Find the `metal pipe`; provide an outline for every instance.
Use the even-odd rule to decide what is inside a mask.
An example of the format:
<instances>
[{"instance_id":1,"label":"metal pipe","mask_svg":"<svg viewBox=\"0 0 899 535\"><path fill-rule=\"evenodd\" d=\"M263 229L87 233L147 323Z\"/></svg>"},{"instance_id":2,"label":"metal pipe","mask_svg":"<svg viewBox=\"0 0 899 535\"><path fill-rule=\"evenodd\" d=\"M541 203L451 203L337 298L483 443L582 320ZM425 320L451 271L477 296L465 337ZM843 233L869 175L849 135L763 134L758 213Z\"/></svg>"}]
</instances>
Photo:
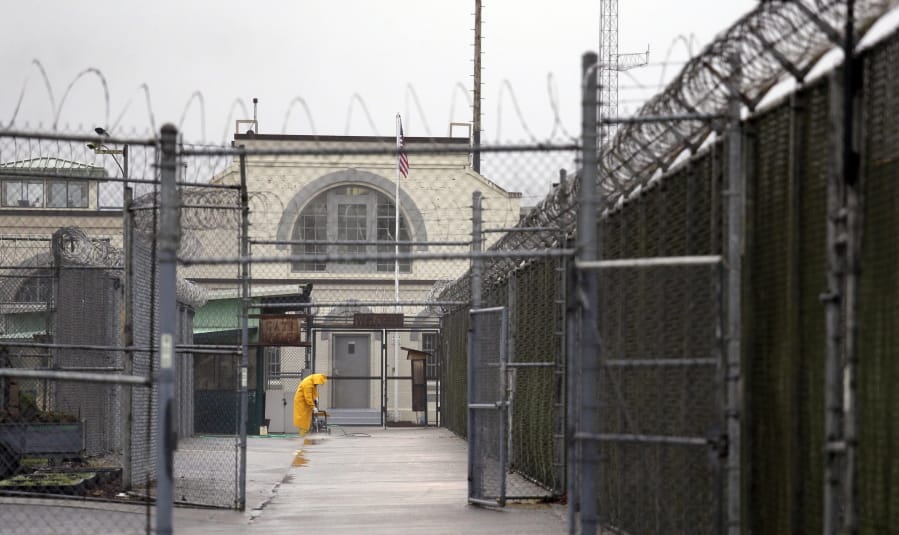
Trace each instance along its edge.
<instances>
[{"instance_id":1,"label":"metal pipe","mask_svg":"<svg viewBox=\"0 0 899 535\"><path fill-rule=\"evenodd\" d=\"M592 262L599 259L599 238L597 230L597 207L602 205L602 192L598 187L598 173L597 118L599 106L597 99L597 54L587 52L582 59L583 84L582 97L582 175L578 213L576 260L583 262ZM577 441L580 434L591 435L598 431L599 413L597 385L599 378L600 346L599 331L599 286L598 273L592 270L579 270L581 316L578 382L580 416L577 421L578 426L573 438ZM577 495L580 508L580 534L593 535L598 527L598 511L597 480L601 477L598 464L599 453L597 448L587 444L579 444L580 455L576 469L581 475Z\"/></svg>"},{"instance_id":2,"label":"metal pipe","mask_svg":"<svg viewBox=\"0 0 899 535\"><path fill-rule=\"evenodd\" d=\"M538 232L559 232L559 227L505 227L503 228L489 228L482 231L484 233L515 233Z\"/></svg>"},{"instance_id":3,"label":"metal pipe","mask_svg":"<svg viewBox=\"0 0 899 535\"><path fill-rule=\"evenodd\" d=\"M579 398L577 394L577 361L579 337L578 333L579 319L579 301L576 296L577 282L577 272L572 261L566 266L565 277L565 326L565 353L566 357L565 376L566 397L565 436L565 469L566 481L565 486L569 501L567 511L568 535L575 535L577 531L576 514L579 502L577 493L579 489L578 478L580 474L577 470L576 460L579 459L578 448L581 443L573 439L578 426L577 421L578 411L576 403Z\"/></svg>"},{"instance_id":4,"label":"metal pipe","mask_svg":"<svg viewBox=\"0 0 899 535\"><path fill-rule=\"evenodd\" d=\"M478 477L475 473L475 457L477 444L473 444L474 436L474 424L473 403L475 399L474 390L475 379L474 366L475 339L479 336L476 312L481 305L481 273L482 261L474 256L471 260L470 279L470 307L466 362L467 406L466 433L468 457L467 462L468 484L468 497L469 503L478 503L473 496L480 495L480 489L474 488ZM472 196L472 219L471 242L471 255L480 252L482 242L481 225L481 191L473 191Z\"/></svg>"},{"instance_id":5,"label":"metal pipe","mask_svg":"<svg viewBox=\"0 0 899 535\"><path fill-rule=\"evenodd\" d=\"M504 309L501 314L499 356L499 393L501 397L499 409L499 447L500 485L498 503L501 507L506 505L506 484L508 468L508 459L507 455L509 440L507 427L510 410L510 399L504 395L507 393L507 376L506 363L508 356L507 350L508 340L508 310Z\"/></svg>"},{"instance_id":6,"label":"metal pipe","mask_svg":"<svg viewBox=\"0 0 899 535\"><path fill-rule=\"evenodd\" d=\"M579 433L575 436L578 440L600 442L624 442L643 443L666 444L672 444L696 446L705 446L709 444L709 439L701 437L687 437L655 435L603 433L590 434L586 433Z\"/></svg>"},{"instance_id":7,"label":"metal pipe","mask_svg":"<svg viewBox=\"0 0 899 535\"><path fill-rule=\"evenodd\" d=\"M652 367L656 366L671 367L710 366L715 366L719 364L719 360L715 358L693 358L691 359L617 359L607 360L603 363L605 367Z\"/></svg>"},{"instance_id":8,"label":"metal pipe","mask_svg":"<svg viewBox=\"0 0 899 535\"><path fill-rule=\"evenodd\" d=\"M248 366L249 362L248 349L248 320L250 295L249 288L249 263L242 263L239 268L241 280L241 316L240 320L241 338L240 371L240 383L239 387L240 399L238 428L239 444L238 492L237 508L241 511L245 510L246 498L247 429L248 395ZM242 257L249 258L249 198L247 184L246 156L242 154L239 160L240 170L240 177L241 229L239 239L239 245ZM257 391L257 399L261 400L262 393ZM263 370L257 370L257 374L261 374Z\"/></svg>"},{"instance_id":9,"label":"metal pipe","mask_svg":"<svg viewBox=\"0 0 899 535\"><path fill-rule=\"evenodd\" d=\"M256 245L366 245L387 245L414 246L418 245L441 246L460 246L468 247L472 243L469 241L400 241L399 242L379 240L374 241L356 240L250 240L250 243Z\"/></svg>"},{"instance_id":10,"label":"metal pipe","mask_svg":"<svg viewBox=\"0 0 899 535\"><path fill-rule=\"evenodd\" d=\"M419 301L401 301L397 303L394 301L355 301L351 302L343 301L329 301L315 302L312 306L319 307L333 307L335 308L344 307L351 308L365 306L369 307L376 306L392 306L396 304L403 306L460 306L467 305L469 301L433 301L421 300ZM308 306L310 303L257 303L271 309L282 308L292 309L301 306Z\"/></svg>"},{"instance_id":11,"label":"metal pipe","mask_svg":"<svg viewBox=\"0 0 899 535\"><path fill-rule=\"evenodd\" d=\"M89 373L85 372L73 372L53 370L39 370L15 368L0 368L0 377L11 377L25 379L41 379L57 381L64 381L98 383L106 383L132 385L141 385L148 386L152 384L151 378L136 376L117 374Z\"/></svg>"},{"instance_id":12,"label":"metal pipe","mask_svg":"<svg viewBox=\"0 0 899 535\"><path fill-rule=\"evenodd\" d=\"M177 130L175 126L166 123L161 130L161 162L160 222L158 239L159 307L159 345L160 365L158 375L158 442L156 472L157 476L156 533L167 535L173 532L173 455L177 445L177 432L175 428L175 413L173 356L177 330L176 319L178 315L176 296L176 284L177 252L180 240L180 196L175 183L177 164L176 146Z\"/></svg>"},{"instance_id":13,"label":"metal pipe","mask_svg":"<svg viewBox=\"0 0 899 535\"><path fill-rule=\"evenodd\" d=\"M420 260L434 260L505 259L519 258L521 259L572 256L576 253L574 249L555 249L535 249L492 251L477 251L453 253L447 252L429 252L401 253L397 255L390 253L285 255L278 257L271 257L267 256L250 258L240 257L180 258L181 265L187 266L204 265L224 265L240 263L267 264L273 264L295 262L313 262L317 263L361 261L392 260L396 258L413 261Z\"/></svg>"},{"instance_id":14,"label":"metal pipe","mask_svg":"<svg viewBox=\"0 0 899 535\"><path fill-rule=\"evenodd\" d=\"M861 94L861 86L855 53L855 0L846 0L846 12L843 49L844 56L843 119L842 145L843 157L843 176L845 185L846 235L846 263L844 308L845 330L843 371L844 397L843 438L846 444L843 493L844 507L843 534L852 535L859 533L858 504L858 433L857 374L859 357L858 350L858 327L859 283L861 267L861 224L860 157L855 145L856 136L856 112Z\"/></svg>"},{"instance_id":15,"label":"metal pipe","mask_svg":"<svg viewBox=\"0 0 899 535\"><path fill-rule=\"evenodd\" d=\"M179 153L183 157L209 158L214 157L238 157L241 153L250 156L363 156L363 155L396 157L397 153L395 145L386 143L389 139L392 143L393 138L375 138L374 143L381 142L379 146L368 148L337 148L321 146L308 148L255 148L247 149L225 148L184 149ZM537 143L522 145L473 146L456 144L456 146L444 145L436 142L428 146L407 146L404 151L408 155L490 153L539 152L574 152L579 150L580 146L576 144Z\"/></svg>"},{"instance_id":16,"label":"metal pipe","mask_svg":"<svg viewBox=\"0 0 899 535\"><path fill-rule=\"evenodd\" d=\"M472 195L472 230L471 251L466 257L471 257L471 277L470 281L471 301L471 307L474 311L480 309L481 301L481 281L482 261L481 257L483 246L482 223L482 195L480 191L474 191Z\"/></svg>"},{"instance_id":17,"label":"metal pipe","mask_svg":"<svg viewBox=\"0 0 899 535\"><path fill-rule=\"evenodd\" d=\"M133 265L133 217L130 211L133 200L133 191L126 181L123 191L123 248L124 252L123 313L123 342L126 348L122 353L122 357L125 375L131 375L133 371L133 352L126 349L134 345L133 310L133 290L132 285L134 280ZM132 488L134 482L132 478L132 440L134 416L133 411L133 392L129 387L123 390L120 425L123 430L122 437L122 478L125 488ZM127 145L123 148L124 172L124 178L128 178L129 164Z\"/></svg>"},{"instance_id":18,"label":"metal pipe","mask_svg":"<svg viewBox=\"0 0 899 535\"><path fill-rule=\"evenodd\" d=\"M728 114L673 114L671 115L607 118L602 118L599 122L604 125L615 124L631 124L654 123L669 123L679 121L712 121L729 118Z\"/></svg>"},{"instance_id":19,"label":"metal pipe","mask_svg":"<svg viewBox=\"0 0 899 535\"><path fill-rule=\"evenodd\" d=\"M735 54L731 59L732 75L730 82L731 98L729 104L730 125L727 143L727 236L726 267L727 309L725 369L726 393L726 408L725 413L728 448L726 460L726 528L729 535L740 535L742 528L741 505L741 417L743 406L743 386L741 369L742 347L742 266L744 250L745 218L745 179L743 169L743 136L740 113L741 103L739 96L741 77L740 58Z\"/></svg>"},{"instance_id":20,"label":"metal pipe","mask_svg":"<svg viewBox=\"0 0 899 535\"><path fill-rule=\"evenodd\" d=\"M575 260L575 264L578 269L586 270L595 269L651 267L664 266L689 266L716 265L722 262L722 257L719 255L699 255L695 256L659 257L601 260L593 261L587 261Z\"/></svg>"},{"instance_id":21,"label":"metal pipe","mask_svg":"<svg viewBox=\"0 0 899 535\"><path fill-rule=\"evenodd\" d=\"M827 194L826 244L828 265L827 276L827 292L819 296L825 307L825 327L826 331L824 403L825 407L824 431L825 435L825 455L823 501L823 534L836 535L841 531L841 495L843 478L842 465L845 443L843 439L843 386L841 370L844 340L842 335L843 315L845 253L844 249L845 223L846 216L843 209L844 183L842 175L846 168L841 160L846 156L842 150L834 150L836 160L828 177ZM830 79L830 117L836 143L843 139L842 130L846 125L841 119L840 95L845 90L833 75Z\"/></svg>"}]
</instances>

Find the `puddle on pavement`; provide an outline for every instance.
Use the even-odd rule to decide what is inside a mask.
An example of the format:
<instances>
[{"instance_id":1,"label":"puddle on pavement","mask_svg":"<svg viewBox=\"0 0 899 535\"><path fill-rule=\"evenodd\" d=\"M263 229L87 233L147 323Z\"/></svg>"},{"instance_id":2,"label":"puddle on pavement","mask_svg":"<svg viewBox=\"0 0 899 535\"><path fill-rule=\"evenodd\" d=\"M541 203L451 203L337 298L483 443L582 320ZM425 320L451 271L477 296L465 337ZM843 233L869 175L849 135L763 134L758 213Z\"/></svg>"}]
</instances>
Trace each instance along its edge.
<instances>
[{"instance_id":1,"label":"puddle on pavement","mask_svg":"<svg viewBox=\"0 0 899 535\"><path fill-rule=\"evenodd\" d=\"M293 467L301 467L307 464L308 460L304 456L302 450L298 450L295 454L292 464Z\"/></svg>"}]
</instances>

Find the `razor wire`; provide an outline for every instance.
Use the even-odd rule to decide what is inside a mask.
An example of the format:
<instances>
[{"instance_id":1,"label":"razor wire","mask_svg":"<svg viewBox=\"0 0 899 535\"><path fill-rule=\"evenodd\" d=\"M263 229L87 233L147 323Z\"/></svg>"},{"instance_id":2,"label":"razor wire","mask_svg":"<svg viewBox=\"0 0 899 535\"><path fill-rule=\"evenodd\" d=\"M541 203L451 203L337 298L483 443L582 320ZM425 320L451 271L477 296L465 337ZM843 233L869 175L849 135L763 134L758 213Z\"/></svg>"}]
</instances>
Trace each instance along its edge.
<instances>
[{"instance_id":1,"label":"razor wire","mask_svg":"<svg viewBox=\"0 0 899 535\"><path fill-rule=\"evenodd\" d=\"M818 25L840 28L845 15L845 2L833 0L797 0L792 2L763 2L720 35L697 56L691 59L664 91L649 100L636 114L637 118L698 115L719 116L726 112L730 96L729 82L734 72L733 59L736 55L741 72L740 97L746 107L753 109L773 86L785 76L791 75L801 80L820 57L833 47L832 37ZM715 124L698 119L694 120L622 124L602 152L602 185L610 194L610 202L627 195L658 172L666 170L684 150L696 150L715 128ZM882 15L898 3L893 0L865 0L856 2L856 30L860 36Z\"/></svg>"},{"instance_id":2,"label":"razor wire","mask_svg":"<svg viewBox=\"0 0 899 535\"><path fill-rule=\"evenodd\" d=\"M664 90L645 103L635 114L636 118L692 117L696 119L622 124L601 151L601 185L607 193L605 210L611 208L677 162L685 151L696 152L713 132L721 128L730 97L728 84L732 76L734 55L738 55L741 72L740 99L747 108L754 109L771 89L787 75L803 79L823 55L835 46L831 38L818 24L839 28L845 16L845 3L837 0L798 0L794 2L764 2L722 33L686 64ZM579 173L568 187L554 187L523 219L521 226L557 226L564 234L574 228ZM863 0L856 3L856 32L861 37L877 19L899 3L894 0ZM521 237L509 235L496 245L496 249L515 248ZM707 120L714 117L722 117L719 121ZM555 235L543 239L552 241Z\"/></svg>"}]
</instances>

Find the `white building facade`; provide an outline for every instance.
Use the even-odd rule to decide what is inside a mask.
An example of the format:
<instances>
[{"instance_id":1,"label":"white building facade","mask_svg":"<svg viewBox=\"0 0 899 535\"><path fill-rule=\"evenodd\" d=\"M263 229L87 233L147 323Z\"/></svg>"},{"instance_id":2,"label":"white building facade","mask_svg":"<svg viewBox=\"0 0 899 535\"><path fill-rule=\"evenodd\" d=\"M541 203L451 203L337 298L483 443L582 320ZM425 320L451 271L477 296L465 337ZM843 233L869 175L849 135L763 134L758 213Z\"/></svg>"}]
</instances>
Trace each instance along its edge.
<instances>
[{"instance_id":1,"label":"white building facade","mask_svg":"<svg viewBox=\"0 0 899 535\"><path fill-rule=\"evenodd\" d=\"M520 194L506 191L471 169L467 138L405 138L410 166L408 177L398 178L394 138L236 134L233 145L246 147L245 177L250 198L250 223L251 257L256 258L292 256L290 262L254 263L251 268L251 294L254 298L287 293L311 282L316 326L311 348L284 348L266 351L266 391L265 414L272 432L293 432L291 412L293 392L302 375L313 372L324 373L331 379L321 390L322 405L335 423L423 422L424 414L412 410L410 364L400 346L433 352L438 342L437 319L425 304L440 286L463 275L470 265L467 259L402 260L382 259L347 261L348 255L375 253L389 255L396 250L396 209L399 205L399 231L400 253L457 254L469 251L472 232L472 195L477 190L482 196L483 228L513 227L519 219ZM403 314L403 328L393 330L354 326L353 318L356 313ZM239 158L214 180L225 185L241 181ZM485 248L500 234L486 234Z\"/></svg>"}]
</instances>

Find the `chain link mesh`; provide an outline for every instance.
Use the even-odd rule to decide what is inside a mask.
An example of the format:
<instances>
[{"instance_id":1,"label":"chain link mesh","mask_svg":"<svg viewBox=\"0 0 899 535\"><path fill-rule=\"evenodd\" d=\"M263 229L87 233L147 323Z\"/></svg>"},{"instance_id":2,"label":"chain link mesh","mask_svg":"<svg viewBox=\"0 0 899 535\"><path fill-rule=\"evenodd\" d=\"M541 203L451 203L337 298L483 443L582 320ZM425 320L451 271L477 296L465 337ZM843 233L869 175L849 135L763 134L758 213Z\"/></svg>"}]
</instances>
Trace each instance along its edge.
<instances>
[{"instance_id":1,"label":"chain link mesh","mask_svg":"<svg viewBox=\"0 0 899 535\"><path fill-rule=\"evenodd\" d=\"M578 288L566 288L567 239L573 235L578 183L556 173L575 164L574 147L497 147L482 154L483 176L472 172L468 140L408 138L411 176L398 179L393 139L263 135L235 134L233 148L184 145L179 148L180 231L176 381L178 447L175 453L176 502L240 509L240 438L247 433L295 433L291 402L299 380L312 371L332 376L319 395L333 425L423 425L437 420L460 435L468 435L468 354L473 260L481 267L482 305L509 309L507 388L486 402L509 400L508 412L494 411L486 428L475 420L473 443L484 460L504 445L509 466L477 471L494 485L503 470L508 498L558 497L565 489L565 311ZM37 531L104 529L117 532L142 531L149 523L156 478L158 333L156 254L159 200L156 140L3 133L0 142L0 367L63 374L0 378L0 521L6 526L33 525ZM744 262L744 432L742 439L745 530L768 533L821 531L824 479L824 311L818 298L826 286L826 185L833 166L832 93L827 81L818 81L749 118L747 244ZM598 510L604 526L632 533L714 533L722 527L723 373L720 360L720 270L716 265L605 269L600 276L602 363L598 392L600 435L584 442L600 449ZM864 220L857 389L860 417L858 506L862 533L886 532L899 521L891 495L891 454L899 440L892 429L895 313L897 158L896 37L865 52L863 119ZM600 221L602 259L619 259L718 254L726 243L723 144L714 142L667 170L676 153L664 154L665 173L645 174L619 191ZM260 341L262 313L311 316L297 343L278 346ZM426 409L414 405L410 351L424 350L429 379ZM483 194L482 255L472 255L472 191ZM497 350L494 326L477 330L483 353ZM79 496L78 507L63 515L59 496ZM244 324L248 338L246 361L241 350ZM79 372L104 376L72 382Z\"/></svg>"},{"instance_id":2,"label":"chain link mesh","mask_svg":"<svg viewBox=\"0 0 899 535\"><path fill-rule=\"evenodd\" d=\"M896 89L899 72L899 39L892 38L871 52L865 63L864 129L864 231L862 245L859 324L858 410L860 415L858 495L859 527L861 533L877 533L889 531L899 524L899 506L890 490L896 481L895 471L891 470L893 454L899 446L899 430L892 424L899 404L893 385L899 375L899 363L895 354L899 329L899 317L896 312L897 293L896 276L899 257L894 230L899 227L899 214L897 182L899 175L899 126L893 118L899 116L899 94Z\"/></svg>"}]
</instances>

